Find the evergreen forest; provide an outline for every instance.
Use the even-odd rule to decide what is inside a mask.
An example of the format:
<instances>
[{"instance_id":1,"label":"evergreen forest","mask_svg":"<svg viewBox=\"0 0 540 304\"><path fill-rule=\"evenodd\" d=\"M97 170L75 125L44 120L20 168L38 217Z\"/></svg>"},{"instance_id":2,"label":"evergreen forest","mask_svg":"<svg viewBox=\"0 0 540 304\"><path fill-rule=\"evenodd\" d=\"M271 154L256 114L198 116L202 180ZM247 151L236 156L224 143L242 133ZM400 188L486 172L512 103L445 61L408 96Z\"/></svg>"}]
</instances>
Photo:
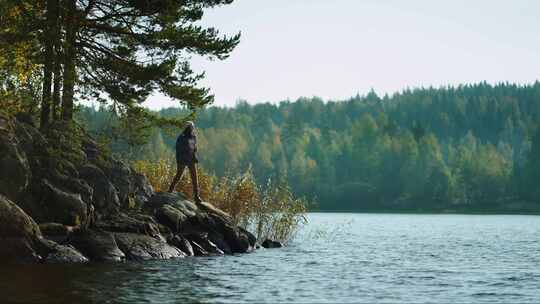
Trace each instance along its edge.
<instances>
[{"instance_id":1,"label":"evergreen forest","mask_svg":"<svg viewBox=\"0 0 540 304\"><path fill-rule=\"evenodd\" d=\"M232 108L209 106L197 112L196 119L201 164L208 171L222 177L250 170L258 182L264 184L268 179L288 183L295 194L316 202L314 209L330 211L493 212L538 212L540 208L540 82L527 85L503 83L495 85L483 83L452 87L408 89L392 95L379 96L374 92L340 101L325 101L317 97L271 103L250 104L241 100ZM124 129L107 108L81 107L76 119L97 136L114 139L107 142L113 152L133 160L174 160L174 147L178 129L145 128L143 134L147 144L133 145L133 140L118 130ZM184 117L191 112L186 108L167 108L152 114L165 119Z\"/></svg>"}]
</instances>

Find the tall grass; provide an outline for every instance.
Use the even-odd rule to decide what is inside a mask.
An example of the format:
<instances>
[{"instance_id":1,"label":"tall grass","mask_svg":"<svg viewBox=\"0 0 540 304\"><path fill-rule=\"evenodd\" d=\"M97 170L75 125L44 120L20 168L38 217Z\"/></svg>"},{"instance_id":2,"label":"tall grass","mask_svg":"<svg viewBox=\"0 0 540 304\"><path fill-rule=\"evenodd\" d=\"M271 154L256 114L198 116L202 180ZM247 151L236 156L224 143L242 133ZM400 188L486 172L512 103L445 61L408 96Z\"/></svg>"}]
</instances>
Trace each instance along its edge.
<instances>
[{"instance_id":1,"label":"tall grass","mask_svg":"<svg viewBox=\"0 0 540 304\"><path fill-rule=\"evenodd\" d=\"M306 215L308 203L304 198L295 198L288 186L270 181L263 185L257 184L250 168L241 174L233 174L220 178L206 172L203 168L199 167L198 171L201 198L229 214L235 224L254 232L260 241L267 239L277 240L286 243L292 239L300 226L306 223ZM134 164L135 169L146 176L156 191L166 191L176 173L176 164L170 160L163 159L157 162L137 161ZM187 197L192 197L192 187L187 169L175 190L182 193Z\"/></svg>"}]
</instances>

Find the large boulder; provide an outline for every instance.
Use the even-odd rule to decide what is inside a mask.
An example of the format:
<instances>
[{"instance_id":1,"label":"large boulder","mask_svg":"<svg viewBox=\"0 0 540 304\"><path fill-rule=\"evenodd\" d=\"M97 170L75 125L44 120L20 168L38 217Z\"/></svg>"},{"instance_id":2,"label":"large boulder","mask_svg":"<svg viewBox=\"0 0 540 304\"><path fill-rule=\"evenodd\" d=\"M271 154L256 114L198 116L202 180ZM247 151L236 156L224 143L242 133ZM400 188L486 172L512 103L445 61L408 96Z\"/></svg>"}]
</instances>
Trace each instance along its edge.
<instances>
[{"instance_id":1,"label":"large boulder","mask_svg":"<svg viewBox=\"0 0 540 304\"><path fill-rule=\"evenodd\" d=\"M75 175L69 176L58 172L54 172L56 173L50 175L50 179L53 184L60 186L61 189L67 192L75 193L80 194L83 201L88 205L93 205L93 188L84 180L74 176ZM78 172L74 173L78 176Z\"/></svg>"},{"instance_id":2,"label":"large boulder","mask_svg":"<svg viewBox=\"0 0 540 304\"><path fill-rule=\"evenodd\" d=\"M13 133L13 125L11 121L1 116L0 117L0 192L12 200L16 200L20 193L24 191L28 185L31 178L31 173L29 164L25 153L20 149L18 140Z\"/></svg>"},{"instance_id":3,"label":"large boulder","mask_svg":"<svg viewBox=\"0 0 540 304\"><path fill-rule=\"evenodd\" d=\"M122 232L135 233L142 234L150 236L155 236L160 234L158 224L153 217L145 215L139 214L130 215L123 213L119 213L100 220L95 223L94 227L98 229L113 232Z\"/></svg>"},{"instance_id":4,"label":"large boulder","mask_svg":"<svg viewBox=\"0 0 540 304\"><path fill-rule=\"evenodd\" d=\"M82 150L85 154L88 160L95 163L99 157L100 155L100 150L98 144L94 139L89 136L84 136L82 139L81 146Z\"/></svg>"},{"instance_id":5,"label":"large boulder","mask_svg":"<svg viewBox=\"0 0 540 304\"><path fill-rule=\"evenodd\" d=\"M101 214L110 214L118 212L120 208L120 200L116 189L101 169L94 165L90 164L84 164L79 170L79 176L87 182L93 189L93 204L95 207L97 212Z\"/></svg>"},{"instance_id":6,"label":"large boulder","mask_svg":"<svg viewBox=\"0 0 540 304\"><path fill-rule=\"evenodd\" d=\"M79 193L72 193L63 191L53 185L48 180L44 179L42 181L42 205L45 210L46 219L41 219L45 222L55 222L71 226L86 226L88 222L89 209Z\"/></svg>"},{"instance_id":7,"label":"large boulder","mask_svg":"<svg viewBox=\"0 0 540 304\"><path fill-rule=\"evenodd\" d=\"M72 227L64 225L59 223L49 222L50 223L45 223L39 224L39 229L40 227L41 233L45 236L63 236L67 237L70 233L72 231Z\"/></svg>"},{"instance_id":8,"label":"large boulder","mask_svg":"<svg viewBox=\"0 0 540 304\"><path fill-rule=\"evenodd\" d=\"M82 149L87 157L89 164L92 168L82 168L84 177L86 179L96 180L105 177L114 188L118 199L113 199L114 205L123 207L136 208L141 206L154 194L154 190L144 175L135 172L135 170L127 165L127 164L104 153L94 139L87 135L82 138ZM102 205L98 203L101 206L96 206L98 210L102 210ZM97 167L100 172L95 172ZM94 183L89 181L92 186Z\"/></svg>"},{"instance_id":9,"label":"large boulder","mask_svg":"<svg viewBox=\"0 0 540 304\"><path fill-rule=\"evenodd\" d=\"M125 260L125 255L119 248L112 233L98 230L87 230L83 231L80 231L71 235L67 243L71 245L91 260L94 261L114 261L116 262Z\"/></svg>"},{"instance_id":10,"label":"large boulder","mask_svg":"<svg viewBox=\"0 0 540 304\"><path fill-rule=\"evenodd\" d=\"M169 228L176 233L181 232L188 224L188 216L186 215L180 210L170 205L164 205L156 209L155 214L156 219L161 223Z\"/></svg>"},{"instance_id":11,"label":"large boulder","mask_svg":"<svg viewBox=\"0 0 540 304\"><path fill-rule=\"evenodd\" d=\"M78 231L78 227L64 225L59 223L54 223L51 222L39 224L39 227L43 236L48 239L58 243L64 243L68 239L69 235L73 233L74 231Z\"/></svg>"},{"instance_id":12,"label":"large boulder","mask_svg":"<svg viewBox=\"0 0 540 304\"><path fill-rule=\"evenodd\" d=\"M145 206L146 209L155 210L165 205L169 205L173 207L181 212L188 217L192 217L196 216L196 213L200 211L196 204L186 199L182 194L178 193L158 192L149 199Z\"/></svg>"},{"instance_id":13,"label":"large boulder","mask_svg":"<svg viewBox=\"0 0 540 304\"><path fill-rule=\"evenodd\" d=\"M6 197L0 194L0 262L36 262L40 260L40 256L33 247L35 242L42 236L38 226L33 219L14 203Z\"/></svg>"},{"instance_id":14,"label":"large boulder","mask_svg":"<svg viewBox=\"0 0 540 304\"><path fill-rule=\"evenodd\" d=\"M32 123L25 119L18 119L14 122L14 126L13 130L19 142L19 147L22 149L29 159L32 168L32 162L36 160L36 156L42 153L43 149L45 149L48 144L46 139L43 135Z\"/></svg>"},{"instance_id":15,"label":"large boulder","mask_svg":"<svg viewBox=\"0 0 540 304\"><path fill-rule=\"evenodd\" d=\"M192 235L197 235L203 233L206 235L206 240L189 240L196 243L207 251L213 251L202 246L208 241L226 253L244 253L253 250L255 245L256 239L251 233L235 225L229 215L208 203L195 204L185 199L181 194L175 193L157 193L145 204L145 208L155 215L158 222L170 228L175 234Z\"/></svg>"},{"instance_id":16,"label":"large boulder","mask_svg":"<svg viewBox=\"0 0 540 304\"><path fill-rule=\"evenodd\" d=\"M129 206L129 200L135 197L134 186L131 179L132 172L130 167L123 162L115 159L111 162L111 167L105 172L113 185L114 185L117 191L119 199L121 204L125 206Z\"/></svg>"},{"instance_id":17,"label":"large boulder","mask_svg":"<svg viewBox=\"0 0 540 304\"><path fill-rule=\"evenodd\" d=\"M115 239L119 247L125 254L128 260L133 260L138 261L156 259L168 259L185 257L186 255L179 249L168 244L161 238L138 234L130 233L114 233Z\"/></svg>"},{"instance_id":18,"label":"large boulder","mask_svg":"<svg viewBox=\"0 0 540 304\"><path fill-rule=\"evenodd\" d=\"M142 174L135 172L132 170L131 180L133 184L135 193L135 197L137 197L145 201L144 202L148 201L149 198L155 194L154 190L147 178Z\"/></svg>"}]
</instances>

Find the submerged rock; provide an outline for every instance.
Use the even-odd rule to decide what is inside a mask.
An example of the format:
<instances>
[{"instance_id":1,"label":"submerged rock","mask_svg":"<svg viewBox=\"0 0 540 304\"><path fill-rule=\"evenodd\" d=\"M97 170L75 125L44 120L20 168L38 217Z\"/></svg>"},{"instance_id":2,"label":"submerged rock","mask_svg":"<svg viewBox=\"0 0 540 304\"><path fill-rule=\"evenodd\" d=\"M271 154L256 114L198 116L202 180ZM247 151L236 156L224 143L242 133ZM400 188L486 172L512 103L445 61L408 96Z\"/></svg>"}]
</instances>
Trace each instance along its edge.
<instances>
[{"instance_id":1,"label":"submerged rock","mask_svg":"<svg viewBox=\"0 0 540 304\"><path fill-rule=\"evenodd\" d=\"M275 241L268 239L266 239L266 240L262 242L261 246L265 248L279 248L283 247L283 244L281 242Z\"/></svg>"}]
</instances>

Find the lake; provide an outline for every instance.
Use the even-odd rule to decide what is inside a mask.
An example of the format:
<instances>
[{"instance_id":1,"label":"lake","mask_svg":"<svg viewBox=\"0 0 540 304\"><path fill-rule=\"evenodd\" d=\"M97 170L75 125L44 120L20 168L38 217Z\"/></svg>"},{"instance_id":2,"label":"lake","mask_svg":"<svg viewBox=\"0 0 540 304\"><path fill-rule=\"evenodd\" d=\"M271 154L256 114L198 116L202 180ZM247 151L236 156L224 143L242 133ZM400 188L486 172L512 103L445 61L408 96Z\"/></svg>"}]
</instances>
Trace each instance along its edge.
<instances>
[{"instance_id":1,"label":"lake","mask_svg":"<svg viewBox=\"0 0 540 304\"><path fill-rule=\"evenodd\" d=\"M385 302L540 302L540 216L506 215L441 215L313 213L308 216L309 224L300 231L294 241L286 248L262 250L246 255L204 258L191 258L169 261L116 264L5 266L0 273L0 302L103 303L151 302L156 303L215 302Z\"/></svg>"}]
</instances>

